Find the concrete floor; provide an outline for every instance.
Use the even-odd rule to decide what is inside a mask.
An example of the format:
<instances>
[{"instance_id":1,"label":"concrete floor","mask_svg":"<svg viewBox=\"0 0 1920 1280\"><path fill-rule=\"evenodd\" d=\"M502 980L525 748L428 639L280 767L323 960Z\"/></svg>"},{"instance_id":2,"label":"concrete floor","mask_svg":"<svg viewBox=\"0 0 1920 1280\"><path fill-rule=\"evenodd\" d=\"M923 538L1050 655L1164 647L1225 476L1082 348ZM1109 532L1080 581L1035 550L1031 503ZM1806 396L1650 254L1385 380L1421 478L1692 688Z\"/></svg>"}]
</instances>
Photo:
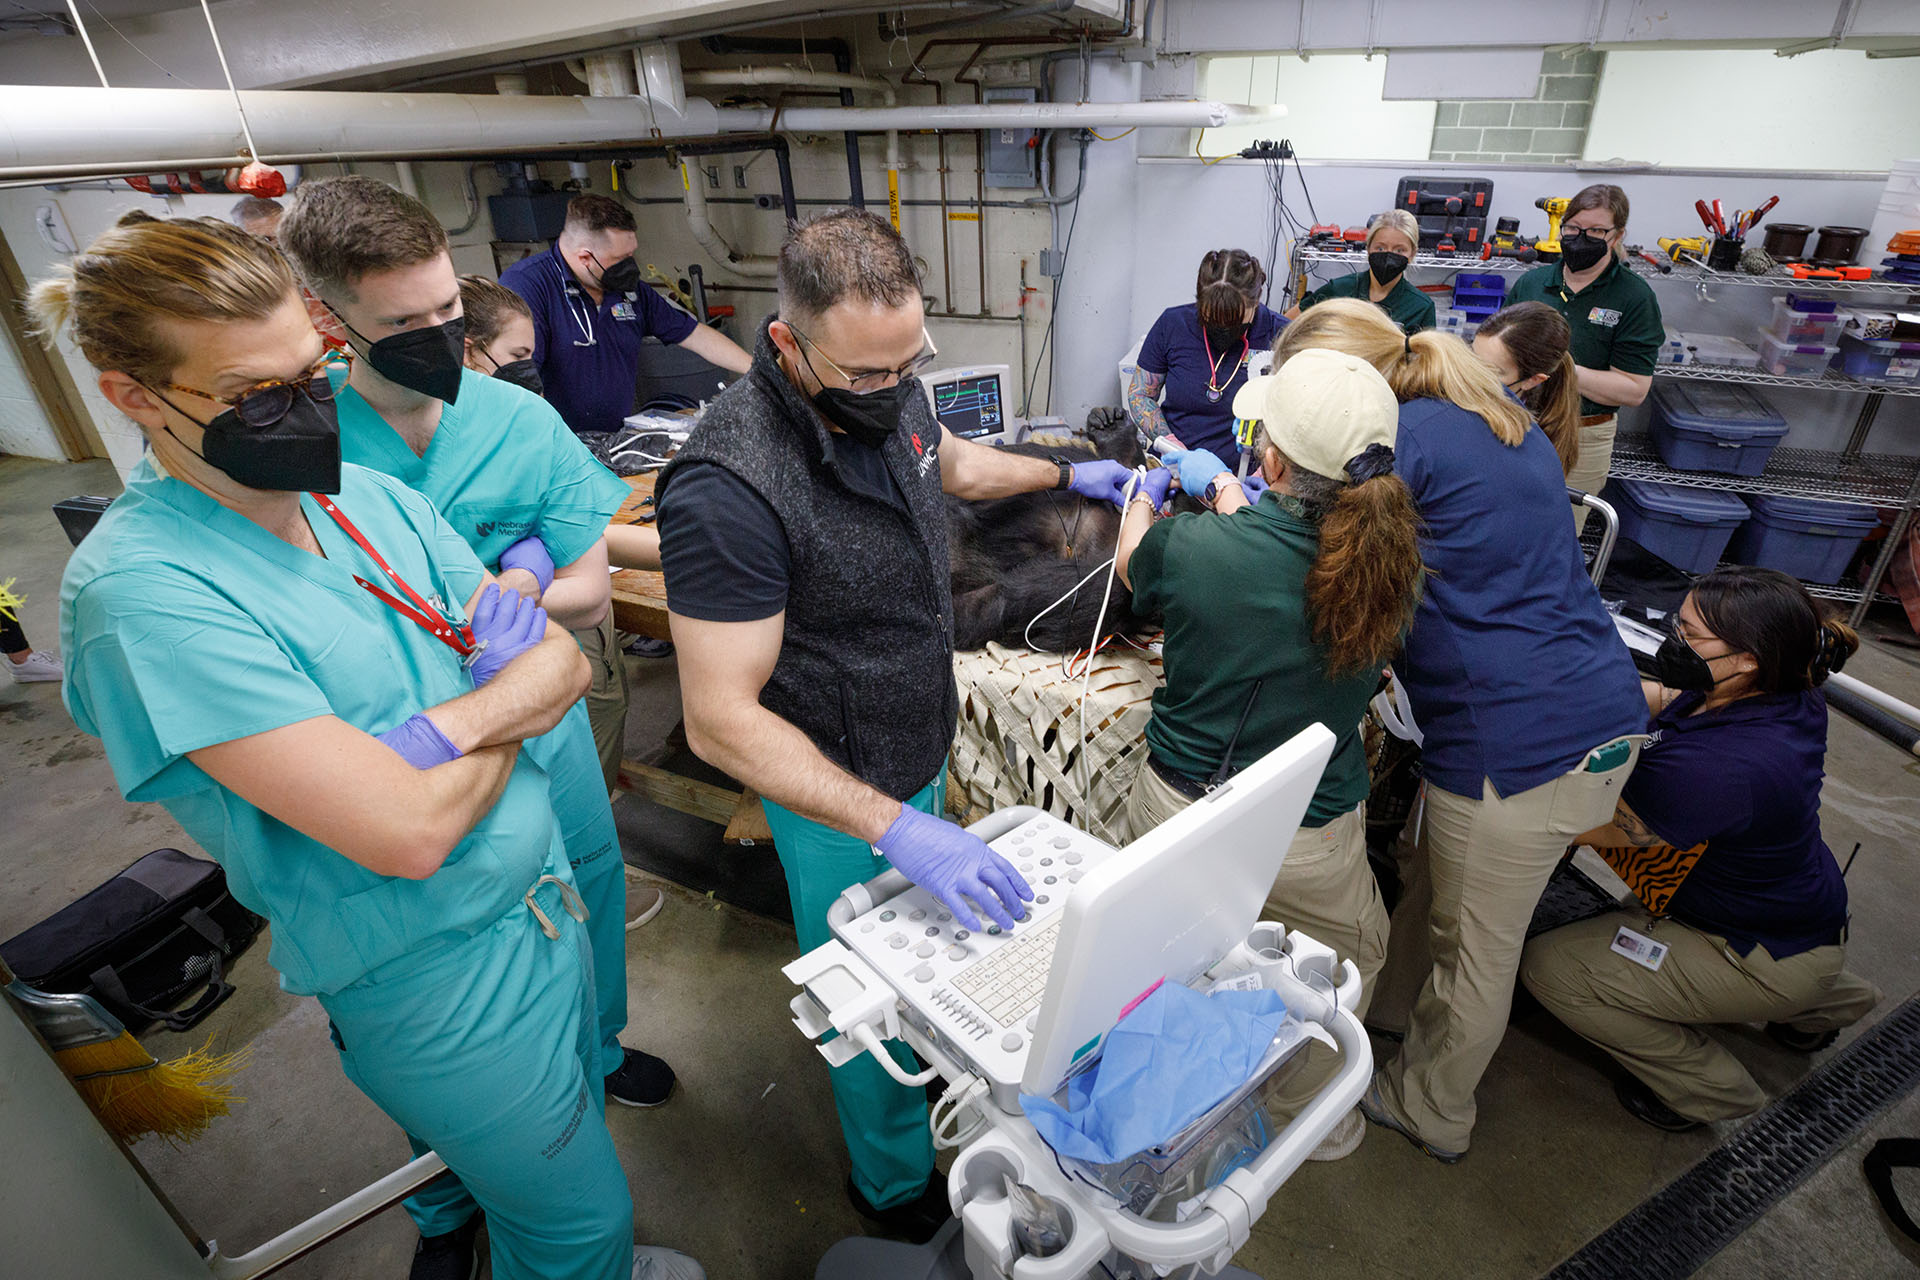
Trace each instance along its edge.
<instances>
[{"instance_id":1,"label":"concrete floor","mask_svg":"<svg viewBox=\"0 0 1920 1280\"><path fill-rule=\"evenodd\" d=\"M637 1237L693 1252L717 1280L804 1280L829 1244L860 1229L841 1192L846 1169L822 1063L788 1023L788 987L777 971L796 951L790 928L669 885L667 908L629 942L632 1021L625 1039L669 1057L682 1082L669 1106L648 1113L616 1108L608 1121L633 1184ZM1479 1090L1481 1120L1469 1159L1449 1170L1376 1129L1347 1161L1303 1168L1257 1226L1236 1264L1269 1277L1519 1277L1539 1275L1696 1160L1718 1141L1712 1134L1662 1135L1629 1118L1612 1100L1608 1062L1538 1013L1514 1026ZM230 1251L247 1248L401 1163L408 1153L396 1129L344 1080L316 1003L282 994L258 944L234 968L238 993L193 1034L146 1039L163 1059L211 1036L216 1048L252 1047L239 1087L246 1100L199 1141L180 1148L149 1139L135 1153L189 1222ZM96 742L75 730L54 685L17 686L0 679L0 811L7 815L0 939L38 920L155 846L192 846L162 809L122 802ZM1823 830L1838 852L1865 845L1850 875L1854 916L1850 966L1882 987L1884 1011L1920 988L1920 910L1911 893L1920 871L1920 764L1837 714L1832 723ZM1920 1264L1920 1252L1887 1227L1861 1179L1858 1160L1873 1136L1920 1133L1920 1100L1910 1097L1705 1269L1714 1277L1887 1276ZM70 549L48 509L60 497L118 490L106 463L66 466L0 457L0 578L18 576L30 638L57 647L57 582ZM281 1273L290 1277L404 1277L415 1233L402 1213L389 1213ZM657 752L678 711L672 662L635 662L629 755ZM1920 653L1874 642L1848 670L1908 700L1920 701ZM1809 1066L1747 1028L1723 1036L1769 1090L1788 1088Z\"/></svg>"}]
</instances>

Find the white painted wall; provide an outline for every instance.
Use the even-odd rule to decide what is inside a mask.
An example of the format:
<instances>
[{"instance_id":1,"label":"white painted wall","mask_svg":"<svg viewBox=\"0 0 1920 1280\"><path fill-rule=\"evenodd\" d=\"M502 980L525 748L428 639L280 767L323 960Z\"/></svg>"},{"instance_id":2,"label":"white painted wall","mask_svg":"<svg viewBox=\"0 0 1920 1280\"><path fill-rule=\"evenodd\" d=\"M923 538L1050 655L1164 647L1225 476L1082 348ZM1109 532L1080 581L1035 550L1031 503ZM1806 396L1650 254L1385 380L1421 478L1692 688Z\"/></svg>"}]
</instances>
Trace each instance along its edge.
<instances>
[{"instance_id":1,"label":"white painted wall","mask_svg":"<svg viewBox=\"0 0 1920 1280\"><path fill-rule=\"evenodd\" d=\"M1588 160L1624 158L1666 165L1793 170L1883 170L1914 151L1914 123L1920 116L1920 58L1869 59L1857 50L1821 50L1783 59L1761 50L1619 50L1608 53L1584 153Z\"/></svg>"},{"instance_id":2,"label":"white painted wall","mask_svg":"<svg viewBox=\"0 0 1920 1280\"><path fill-rule=\"evenodd\" d=\"M1362 159L1401 159L1425 157L1431 149L1436 102L1381 100L1388 57L1331 54L1302 59L1289 55L1209 58L1202 74L1201 97L1256 105L1285 104L1288 116L1274 123L1208 130L1200 148L1208 156L1238 151L1259 138L1287 138L1301 155Z\"/></svg>"},{"instance_id":3,"label":"white painted wall","mask_svg":"<svg viewBox=\"0 0 1920 1280\"><path fill-rule=\"evenodd\" d=\"M0 328L0 453L29 457L63 460L65 456L33 392L8 331Z\"/></svg>"},{"instance_id":4,"label":"white painted wall","mask_svg":"<svg viewBox=\"0 0 1920 1280\"><path fill-rule=\"evenodd\" d=\"M1259 251L1266 217L1265 176L1256 162L1227 161L1208 168L1191 159L1144 158L1103 164L1089 173L1091 209L1130 210L1132 217L1083 218L1072 252L1062 313L1060 383L1053 410L1072 419L1093 405L1117 403L1116 360L1166 306L1191 301L1194 271L1203 252L1227 243ZM1657 237L1698 228L1691 202L1707 190L1700 177L1679 175L1611 175L1498 166L1484 170L1449 164L1307 164L1303 167L1321 219L1352 225L1390 202L1399 176L1411 172L1484 172L1495 181L1495 214L1520 214L1524 235L1544 235L1546 218L1531 203L1540 194L1570 195L1587 182L1613 180L1625 188L1634 204L1628 239L1653 243ZM1831 180L1783 175L1714 181L1713 190L1731 207L1747 207L1778 192L1780 218L1813 223L1853 222L1869 217L1883 187L1882 179ZM1667 322L1677 328L1751 336L1765 318L1770 290L1745 286L1715 286L1703 302L1688 286L1656 285ZM1810 390L1772 390L1765 393L1794 426L1789 444L1834 450L1845 444L1863 397ZM1920 398L1888 397L1878 415L1866 448L1876 452L1920 454ZM1438 283L1446 273L1418 270L1414 284ZM1628 430L1644 422L1645 408L1628 412Z\"/></svg>"}]
</instances>

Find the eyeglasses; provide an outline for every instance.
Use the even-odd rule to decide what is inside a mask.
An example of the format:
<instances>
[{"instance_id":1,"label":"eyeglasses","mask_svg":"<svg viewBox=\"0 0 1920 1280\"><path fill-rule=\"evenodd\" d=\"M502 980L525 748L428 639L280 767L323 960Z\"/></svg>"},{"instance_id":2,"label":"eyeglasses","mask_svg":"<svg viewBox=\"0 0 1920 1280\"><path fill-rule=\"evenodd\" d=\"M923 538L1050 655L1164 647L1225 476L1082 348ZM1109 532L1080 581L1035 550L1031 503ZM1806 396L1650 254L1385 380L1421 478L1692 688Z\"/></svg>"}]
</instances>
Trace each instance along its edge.
<instances>
[{"instance_id":1,"label":"eyeglasses","mask_svg":"<svg viewBox=\"0 0 1920 1280\"><path fill-rule=\"evenodd\" d=\"M280 422L292 408L296 394L303 394L317 402L332 401L336 391L326 371L333 363L350 362L351 356L348 352L327 351L305 372L292 379L264 381L249 387L230 400L196 388L168 381L158 384L166 389L189 394L217 403L226 403L246 427L263 430Z\"/></svg>"},{"instance_id":2,"label":"eyeglasses","mask_svg":"<svg viewBox=\"0 0 1920 1280\"><path fill-rule=\"evenodd\" d=\"M1613 233L1615 228L1610 226L1606 227L1571 227L1562 225L1562 238L1577 238L1583 236L1590 236L1596 238L1602 238Z\"/></svg>"},{"instance_id":3,"label":"eyeglasses","mask_svg":"<svg viewBox=\"0 0 1920 1280\"><path fill-rule=\"evenodd\" d=\"M821 355L823 360L847 383L847 389L858 395L871 394L916 376L931 366L938 355L938 350L923 325L923 346L922 352L898 369L868 370L850 372L842 368L823 352L806 334L789 324L788 328L809 348ZM817 380L824 382L812 368L810 358L807 364Z\"/></svg>"}]
</instances>

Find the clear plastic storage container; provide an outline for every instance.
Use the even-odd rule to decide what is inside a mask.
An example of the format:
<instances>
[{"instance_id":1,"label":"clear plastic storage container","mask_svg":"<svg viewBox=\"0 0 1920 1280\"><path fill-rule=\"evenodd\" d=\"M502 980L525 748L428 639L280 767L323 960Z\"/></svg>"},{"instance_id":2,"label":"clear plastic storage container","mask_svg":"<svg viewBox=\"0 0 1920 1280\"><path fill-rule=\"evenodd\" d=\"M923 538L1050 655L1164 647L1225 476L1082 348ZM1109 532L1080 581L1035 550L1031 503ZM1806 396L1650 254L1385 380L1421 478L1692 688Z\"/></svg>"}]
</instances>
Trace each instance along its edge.
<instances>
[{"instance_id":1,"label":"clear plastic storage container","mask_svg":"<svg viewBox=\"0 0 1920 1280\"><path fill-rule=\"evenodd\" d=\"M1760 336L1759 351L1759 367L1762 371L1779 376L1814 378L1822 375L1839 351L1838 345L1812 344L1792 344L1784 342L1770 333L1763 331Z\"/></svg>"},{"instance_id":2,"label":"clear plastic storage container","mask_svg":"<svg viewBox=\"0 0 1920 1280\"><path fill-rule=\"evenodd\" d=\"M1758 369L1760 355L1751 344L1732 337L1717 334L1683 333L1678 335L1687 347L1690 363L1742 369Z\"/></svg>"},{"instance_id":3,"label":"clear plastic storage container","mask_svg":"<svg viewBox=\"0 0 1920 1280\"><path fill-rule=\"evenodd\" d=\"M1777 297L1772 299L1772 316L1764 331L1784 343L1794 345L1827 345L1834 342L1844 323L1844 316L1830 305L1824 310L1806 310L1793 306L1789 299Z\"/></svg>"},{"instance_id":4,"label":"clear plastic storage container","mask_svg":"<svg viewBox=\"0 0 1920 1280\"><path fill-rule=\"evenodd\" d=\"M1619 520L1619 535L1636 543L1682 571L1696 574L1710 572L1717 565L1735 529L1749 518L1746 504L1732 494L1657 482L1615 478L1607 484L1601 495L1615 506Z\"/></svg>"}]
</instances>

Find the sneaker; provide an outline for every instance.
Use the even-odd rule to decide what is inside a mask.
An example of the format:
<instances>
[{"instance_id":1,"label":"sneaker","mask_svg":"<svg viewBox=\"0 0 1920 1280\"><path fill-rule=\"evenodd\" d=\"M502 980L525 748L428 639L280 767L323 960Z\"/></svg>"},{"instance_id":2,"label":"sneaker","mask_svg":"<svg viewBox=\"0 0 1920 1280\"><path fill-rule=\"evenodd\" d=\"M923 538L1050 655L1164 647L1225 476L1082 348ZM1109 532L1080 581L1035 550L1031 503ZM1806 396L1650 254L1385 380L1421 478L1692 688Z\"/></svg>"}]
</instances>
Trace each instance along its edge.
<instances>
[{"instance_id":1,"label":"sneaker","mask_svg":"<svg viewBox=\"0 0 1920 1280\"><path fill-rule=\"evenodd\" d=\"M1669 1108L1638 1077L1626 1076L1616 1080L1614 1088L1617 1100L1634 1117L1649 1125L1670 1133L1684 1133L1704 1128L1703 1122L1687 1118Z\"/></svg>"},{"instance_id":2,"label":"sneaker","mask_svg":"<svg viewBox=\"0 0 1920 1280\"><path fill-rule=\"evenodd\" d=\"M625 652L630 655L647 659L661 659L671 656L675 650L672 641L643 636L635 639L626 646Z\"/></svg>"},{"instance_id":3,"label":"sneaker","mask_svg":"<svg viewBox=\"0 0 1920 1280\"><path fill-rule=\"evenodd\" d=\"M706 1280L706 1273L700 1264L689 1256L668 1248L653 1246L635 1246L630 1280Z\"/></svg>"},{"instance_id":4,"label":"sneaker","mask_svg":"<svg viewBox=\"0 0 1920 1280\"><path fill-rule=\"evenodd\" d=\"M881 1234L915 1244L926 1244L952 1216L945 1178L936 1170L923 1193L912 1200L882 1209L872 1205L849 1177L846 1184L847 1197L857 1213L878 1228Z\"/></svg>"},{"instance_id":5,"label":"sneaker","mask_svg":"<svg viewBox=\"0 0 1920 1280\"><path fill-rule=\"evenodd\" d=\"M465 1224L451 1232L418 1239L408 1280L472 1280L480 1272L480 1256L474 1244L485 1214L477 1210Z\"/></svg>"},{"instance_id":6,"label":"sneaker","mask_svg":"<svg viewBox=\"0 0 1920 1280\"><path fill-rule=\"evenodd\" d=\"M1829 1047L1838 1039L1838 1029L1830 1029L1823 1031L1801 1031L1786 1023L1768 1022L1765 1026L1765 1034L1779 1044L1794 1051L1806 1054L1816 1053Z\"/></svg>"},{"instance_id":7,"label":"sneaker","mask_svg":"<svg viewBox=\"0 0 1920 1280\"><path fill-rule=\"evenodd\" d=\"M633 931L643 926L656 916L664 904L664 894L657 885L629 885L626 897L626 931Z\"/></svg>"},{"instance_id":8,"label":"sneaker","mask_svg":"<svg viewBox=\"0 0 1920 1280\"><path fill-rule=\"evenodd\" d=\"M1347 1113L1306 1157L1307 1161L1330 1162L1342 1159L1358 1150L1364 1139L1366 1124L1361 1112L1356 1108Z\"/></svg>"},{"instance_id":9,"label":"sneaker","mask_svg":"<svg viewBox=\"0 0 1920 1280\"><path fill-rule=\"evenodd\" d=\"M61 658L43 651L33 650L19 664L7 659L0 662L0 666L5 668L15 683L57 682L62 679L63 671Z\"/></svg>"},{"instance_id":10,"label":"sneaker","mask_svg":"<svg viewBox=\"0 0 1920 1280\"><path fill-rule=\"evenodd\" d=\"M1387 1108L1379 1090L1379 1079L1377 1075L1358 1104L1358 1109L1368 1121L1401 1134L1419 1150L1445 1165L1454 1165L1464 1158L1465 1151L1455 1152L1433 1146L1422 1139L1410 1128L1398 1121Z\"/></svg>"},{"instance_id":11,"label":"sneaker","mask_svg":"<svg viewBox=\"0 0 1920 1280\"><path fill-rule=\"evenodd\" d=\"M605 1077L605 1090L610 1100L635 1108L651 1108L661 1106L669 1099L677 1079L670 1066L660 1058L632 1048L625 1048L622 1066Z\"/></svg>"}]
</instances>

